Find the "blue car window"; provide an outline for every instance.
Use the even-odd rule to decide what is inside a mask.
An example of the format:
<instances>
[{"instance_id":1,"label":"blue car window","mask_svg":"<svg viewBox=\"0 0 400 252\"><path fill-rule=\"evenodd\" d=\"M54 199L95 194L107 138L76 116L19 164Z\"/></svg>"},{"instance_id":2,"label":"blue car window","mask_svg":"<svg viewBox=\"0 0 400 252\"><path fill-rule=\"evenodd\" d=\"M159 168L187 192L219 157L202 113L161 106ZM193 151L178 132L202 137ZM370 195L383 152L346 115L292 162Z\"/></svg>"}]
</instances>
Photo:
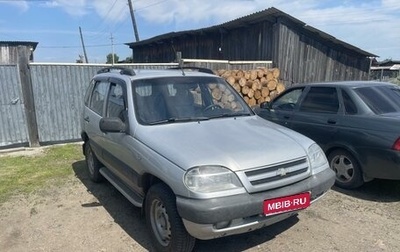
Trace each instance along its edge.
<instances>
[{"instance_id":1,"label":"blue car window","mask_svg":"<svg viewBox=\"0 0 400 252\"><path fill-rule=\"evenodd\" d=\"M291 110L293 110L295 107L303 91L303 88L298 88L300 89L295 89L283 95L275 100L272 104L272 109Z\"/></svg>"},{"instance_id":2,"label":"blue car window","mask_svg":"<svg viewBox=\"0 0 400 252\"><path fill-rule=\"evenodd\" d=\"M109 83L107 82L96 82L94 87L92 96L91 97L90 105L89 107L95 112L100 115L102 115L103 107L108 89L109 87Z\"/></svg>"},{"instance_id":3,"label":"blue car window","mask_svg":"<svg viewBox=\"0 0 400 252\"><path fill-rule=\"evenodd\" d=\"M372 111L376 114L382 114L389 113L400 112L400 92L398 88L393 88L389 86L375 86L371 87L365 87L356 89L355 91L359 96Z\"/></svg>"},{"instance_id":4,"label":"blue car window","mask_svg":"<svg viewBox=\"0 0 400 252\"><path fill-rule=\"evenodd\" d=\"M357 114L358 112L356 105L349 95L346 91L342 90L343 104L344 102L345 112L346 114L351 115Z\"/></svg>"},{"instance_id":5,"label":"blue car window","mask_svg":"<svg viewBox=\"0 0 400 252\"><path fill-rule=\"evenodd\" d=\"M309 92L307 94L300 107L300 111L306 112L321 113L337 113L339 108L339 104L338 99L337 92L336 88L332 87L311 87Z\"/></svg>"}]
</instances>

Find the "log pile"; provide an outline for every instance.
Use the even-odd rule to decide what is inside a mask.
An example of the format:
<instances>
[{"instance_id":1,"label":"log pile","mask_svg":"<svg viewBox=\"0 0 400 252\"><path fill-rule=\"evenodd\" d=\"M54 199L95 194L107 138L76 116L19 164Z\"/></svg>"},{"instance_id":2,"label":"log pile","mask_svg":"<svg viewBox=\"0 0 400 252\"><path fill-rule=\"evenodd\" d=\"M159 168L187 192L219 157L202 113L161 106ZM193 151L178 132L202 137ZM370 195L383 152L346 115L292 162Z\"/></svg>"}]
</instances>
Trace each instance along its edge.
<instances>
[{"instance_id":1,"label":"log pile","mask_svg":"<svg viewBox=\"0 0 400 252\"><path fill-rule=\"evenodd\" d=\"M259 68L252 70L218 70L216 73L217 75L222 77L236 90L241 94L247 103L251 106L257 105L265 101L269 101L285 90L284 84L279 81L280 72L278 68L266 69L268 68ZM222 98L217 95L214 96L214 92L219 93L220 91L216 90L215 92L213 89L213 95L216 100L225 103L225 101L221 101Z\"/></svg>"}]
</instances>

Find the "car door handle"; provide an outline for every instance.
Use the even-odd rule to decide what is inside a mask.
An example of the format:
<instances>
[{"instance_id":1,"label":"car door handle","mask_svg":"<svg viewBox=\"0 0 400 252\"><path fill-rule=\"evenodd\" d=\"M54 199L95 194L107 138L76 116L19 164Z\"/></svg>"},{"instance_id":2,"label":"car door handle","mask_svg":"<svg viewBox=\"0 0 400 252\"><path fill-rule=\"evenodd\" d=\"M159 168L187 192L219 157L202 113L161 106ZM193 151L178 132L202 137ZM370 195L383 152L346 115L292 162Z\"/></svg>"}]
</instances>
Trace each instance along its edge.
<instances>
[{"instance_id":1,"label":"car door handle","mask_svg":"<svg viewBox=\"0 0 400 252\"><path fill-rule=\"evenodd\" d=\"M336 120L332 119L328 119L327 122L329 124L336 124Z\"/></svg>"},{"instance_id":2,"label":"car door handle","mask_svg":"<svg viewBox=\"0 0 400 252\"><path fill-rule=\"evenodd\" d=\"M90 122L90 120L89 116L85 116L84 119L85 121Z\"/></svg>"},{"instance_id":3,"label":"car door handle","mask_svg":"<svg viewBox=\"0 0 400 252\"><path fill-rule=\"evenodd\" d=\"M286 119L290 119L290 116L286 115L284 115L283 118Z\"/></svg>"}]
</instances>

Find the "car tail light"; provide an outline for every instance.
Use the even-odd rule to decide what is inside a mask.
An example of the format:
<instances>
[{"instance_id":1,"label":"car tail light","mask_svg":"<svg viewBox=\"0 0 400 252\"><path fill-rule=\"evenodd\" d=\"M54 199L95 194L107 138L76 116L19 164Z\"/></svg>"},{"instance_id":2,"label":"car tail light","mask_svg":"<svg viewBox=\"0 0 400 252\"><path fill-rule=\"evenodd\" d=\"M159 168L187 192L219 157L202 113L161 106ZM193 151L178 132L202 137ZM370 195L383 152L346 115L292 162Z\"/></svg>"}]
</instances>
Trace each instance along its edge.
<instances>
[{"instance_id":1,"label":"car tail light","mask_svg":"<svg viewBox=\"0 0 400 252\"><path fill-rule=\"evenodd\" d=\"M400 136L394 143L392 147L393 150L400 151Z\"/></svg>"}]
</instances>

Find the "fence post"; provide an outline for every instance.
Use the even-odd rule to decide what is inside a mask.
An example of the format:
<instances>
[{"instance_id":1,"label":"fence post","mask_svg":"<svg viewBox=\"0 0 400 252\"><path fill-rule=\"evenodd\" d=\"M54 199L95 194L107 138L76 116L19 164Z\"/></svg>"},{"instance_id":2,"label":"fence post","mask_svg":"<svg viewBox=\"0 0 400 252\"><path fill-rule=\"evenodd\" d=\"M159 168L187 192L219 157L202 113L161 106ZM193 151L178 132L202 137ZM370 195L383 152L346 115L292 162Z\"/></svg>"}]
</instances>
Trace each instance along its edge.
<instances>
[{"instance_id":1,"label":"fence post","mask_svg":"<svg viewBox=\"0 0 400 252\"><path fill-rule=\"evenodd\" d=\"M36 115L32 83L30 70L29 65L29 56L31 53L29 49L25 46L18 46L18 65L22 91L22 95L24 100L24 106L27 123L27 127L29 140L29 147L36 147L40 146L39 141L37 120Z\"/></svg>"}]
</instances>

